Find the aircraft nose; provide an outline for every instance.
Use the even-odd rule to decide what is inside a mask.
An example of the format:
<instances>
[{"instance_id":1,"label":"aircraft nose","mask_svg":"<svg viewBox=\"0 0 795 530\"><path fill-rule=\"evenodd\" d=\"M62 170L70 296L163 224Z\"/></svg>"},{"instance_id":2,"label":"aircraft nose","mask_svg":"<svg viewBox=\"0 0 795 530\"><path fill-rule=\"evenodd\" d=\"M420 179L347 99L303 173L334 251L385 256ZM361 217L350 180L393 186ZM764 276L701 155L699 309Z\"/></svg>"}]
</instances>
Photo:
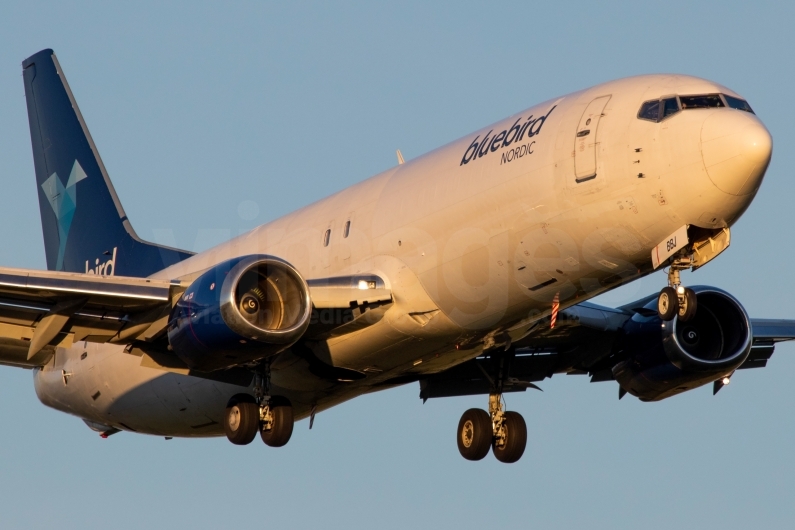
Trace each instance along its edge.
<instances>
[{"instance_id":1,"label":"aircraft nose","mask_svg":"<svg viewBox=\"0 0 795 530\"><path fill-rule=\"evenodd\" d=\"M757 189L770 161L772 150L772 137L762 123L752 114L736 110L726 109L715 112L706 119L702 126L701 137L702 158L710 179L717 188L724 192L734 195L745 195Z\"/></svg>"}]
</instances>

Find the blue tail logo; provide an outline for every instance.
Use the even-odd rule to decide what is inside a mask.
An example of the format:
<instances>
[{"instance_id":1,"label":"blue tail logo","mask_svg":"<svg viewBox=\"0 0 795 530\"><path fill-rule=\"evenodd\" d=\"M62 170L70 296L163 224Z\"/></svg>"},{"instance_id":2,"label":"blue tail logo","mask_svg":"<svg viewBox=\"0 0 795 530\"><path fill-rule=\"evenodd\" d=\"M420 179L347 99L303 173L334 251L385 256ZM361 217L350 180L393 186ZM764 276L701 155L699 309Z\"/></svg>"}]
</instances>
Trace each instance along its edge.
<instances>
[{"instance_id":1,"label":"blue tail logo","mask_svg":"<svg viewBox=\"0 0 795 530\"><path fill-rule=\"evenodd\" d=\"M146 242L138 237L124 212L67 82L65 75L52 50L45 49L27 58L22 64L39 204L48 270L88 274L145 277L187 258L194 253ZM81 206L77 209L77 189L79 185Z\"/></svg>"},{"instance_id":2,"label":"blue tail logo","mask_svg":"<svg viewBox=\"0 0 795 530\"><path fill-rule=\"evenodd\" d=\"M56 270L62 270L68 235L77 205L76 184L88 177L76 159L65 187L56 173L52 173L41 186L57 219L59 238L59 247L57 259Z\"/></svg>"}]
</instances>

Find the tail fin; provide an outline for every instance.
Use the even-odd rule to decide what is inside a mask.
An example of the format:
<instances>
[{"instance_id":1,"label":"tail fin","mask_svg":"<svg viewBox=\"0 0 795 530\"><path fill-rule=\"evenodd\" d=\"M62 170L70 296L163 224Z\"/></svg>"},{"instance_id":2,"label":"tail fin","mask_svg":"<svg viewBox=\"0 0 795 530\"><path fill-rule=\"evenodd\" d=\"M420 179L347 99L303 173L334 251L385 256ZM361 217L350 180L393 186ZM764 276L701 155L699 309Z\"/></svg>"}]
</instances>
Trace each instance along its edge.
<instances>
[{"instance_id":1,"label":"tail fin","mask_svg":"<svg viewBox=\"0 0 795 530\"><path fill-rule=\"evenodd\" d=\"M46 49L35 54L22 63L34 161L48 269L99 274L144 277L188 257L193 253L145 242L136 235L121 205L53 50Z\"/></svg>"}]
</instances>

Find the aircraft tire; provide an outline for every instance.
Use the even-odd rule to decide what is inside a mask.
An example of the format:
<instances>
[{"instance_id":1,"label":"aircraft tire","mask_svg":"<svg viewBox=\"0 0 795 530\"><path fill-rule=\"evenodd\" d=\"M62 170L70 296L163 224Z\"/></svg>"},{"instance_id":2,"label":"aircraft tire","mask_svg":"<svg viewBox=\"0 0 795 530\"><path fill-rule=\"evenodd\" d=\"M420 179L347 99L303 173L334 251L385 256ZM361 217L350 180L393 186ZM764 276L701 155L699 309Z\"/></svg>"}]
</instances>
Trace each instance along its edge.
<instances>
[{"instance_id":1,"label":"aircraft tire","mask_svg":"<svg viewBox=\"0 0 795 530\"><path fill-rule=\"evenodd\" d=\"M692 289L686 288L684 294L685 304L679 306L678 317L680 321L685 322L689 321L695 316L697 308L697 295Z\"/></svg>"},{"instance_id":2,"label":"aircraft tire","mask_svg":"<svg viewBox=\"0 0 795 530\"><path fill-rule=\"evenodd\" d=\"M232 398L224 413L224 430L230 442L236 445L246 445L252 442L259 428L259 408L250 396L241 394Z\"/></svg>"},{"instance_id":3,"label":"aircraft tire","mask_svg":"<svg viewBox=\"0 0 795 530\"><path fill-rule=\"evenodd\" d=\"M504 413L504 425L506 432L505 443L501 448L492 443L492 450L498 461L505 463L513 463L518 461L525 451L527 440L527 427L524 419L519 413L512 411L508 411Z\"/></svg>"},{"instance_id":4,"label":"aircraft tire","mask_svg":"<svg viewBox=\"0 0 795 530\"><path fill-rule=\"evenodd\" d=\"M294 425L294 418L292 405L288 399L280 396L273 396L269 404L273 418L273 424L271 429L267 430L260 430L260 435L263 442L270 447L281 447L287 444L291 437Z\"/></svg>"},{"instance_id":5,"label":"aircraft tire","mask_svg":"<svg viewBox=\"0 0 795 530\"><path fill-rule=\"evenodd\" d=\"M457 434L457 443L460 454L466 459L472 461L482 460L488 453L491 443L493 435L493 429L491 419L489 415L485 410L472 408L464 412L459 422Z\"/></svg>"},{"instance_id":6,"label":"aircraft tire","mask_svg":"<svg viewBox=\"0 0 795 530\"><path fill-rule=\"evenodd\" d=\"M679 307L678 297L675 289L669 286L663 288L660 292L657 302L657 309L659 318L664 321L670 321L677 315Z\"/></svg>"}]
</instances>

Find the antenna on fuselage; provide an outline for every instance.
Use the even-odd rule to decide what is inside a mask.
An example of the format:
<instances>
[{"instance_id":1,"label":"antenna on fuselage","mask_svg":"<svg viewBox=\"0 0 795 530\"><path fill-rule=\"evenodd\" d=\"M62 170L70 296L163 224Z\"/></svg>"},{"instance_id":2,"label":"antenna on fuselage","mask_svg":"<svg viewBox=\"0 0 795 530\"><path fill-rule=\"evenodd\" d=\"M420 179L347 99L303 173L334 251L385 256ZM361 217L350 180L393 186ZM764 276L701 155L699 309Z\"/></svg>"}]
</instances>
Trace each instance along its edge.
<instances>
[{"instance_id":1,"label":"antenna on fuselage","mask_svg":"<svg viewBox=\"0 0 795 530\"><path fill-rule=\"evenodd\" d=\"M400 149L397 149L396 152L399 166L400 165L404 164L405 161Z\"/></svg>"}]
</instances>

